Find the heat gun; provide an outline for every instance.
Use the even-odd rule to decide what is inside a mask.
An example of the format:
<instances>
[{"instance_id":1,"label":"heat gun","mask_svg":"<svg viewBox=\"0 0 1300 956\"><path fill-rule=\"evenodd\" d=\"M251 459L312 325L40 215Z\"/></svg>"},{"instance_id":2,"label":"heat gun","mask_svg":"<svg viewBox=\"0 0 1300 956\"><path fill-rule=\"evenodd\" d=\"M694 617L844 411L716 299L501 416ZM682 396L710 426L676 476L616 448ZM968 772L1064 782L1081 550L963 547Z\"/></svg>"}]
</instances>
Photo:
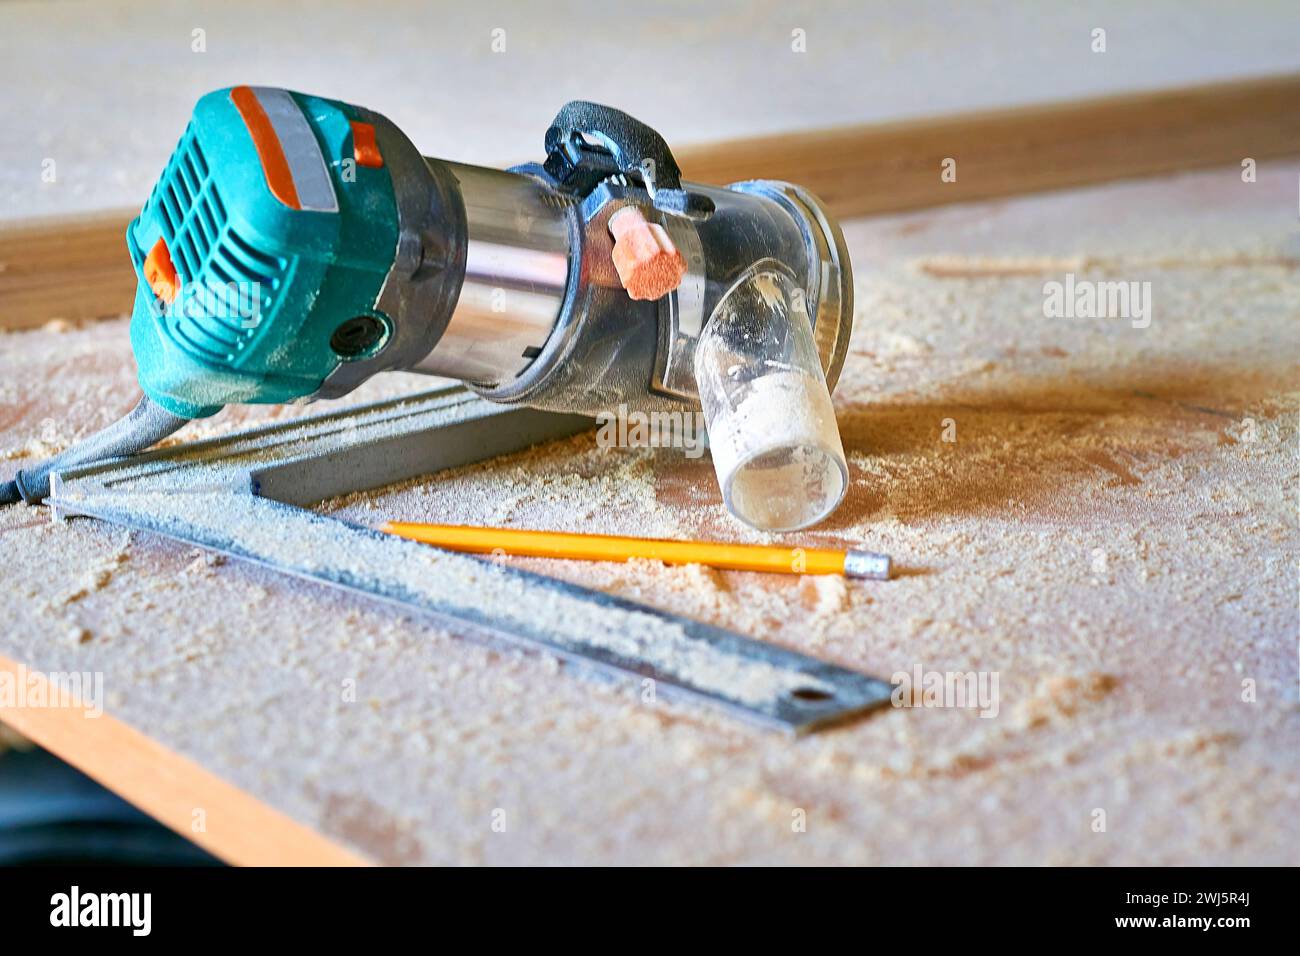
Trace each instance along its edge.
<instances>
[{"instance_id":1,"label":"heat gun","mask_svg":"<svg viewBox=\"0 0 1300 956\"><path fill-rule=\"evenodd\" d=\"M343 397L378 372L401 370L458 379L491 401L592 415L623 407L643 414L703 411L727 503L744 521L774 529L800 527L821 517L842 498L848 475L828 397L843 364L852 323L852 270L839 228L816 197L792 184L760 180L720 187L687 182L659 133L617 109L581 101L565 104L545 133L545 161L501 171L427 157L387 118L366 108L277 88L239 86L203 96L154 190L127 231L127 247L139 281L129 332L144 397L130 415L84 443L16 477L0 498L43 500L53 472L84 461L133 453L227 404L300 402ZM791 504L781 497L792 482L799 488Z\"/></svg>"}]
</instances>

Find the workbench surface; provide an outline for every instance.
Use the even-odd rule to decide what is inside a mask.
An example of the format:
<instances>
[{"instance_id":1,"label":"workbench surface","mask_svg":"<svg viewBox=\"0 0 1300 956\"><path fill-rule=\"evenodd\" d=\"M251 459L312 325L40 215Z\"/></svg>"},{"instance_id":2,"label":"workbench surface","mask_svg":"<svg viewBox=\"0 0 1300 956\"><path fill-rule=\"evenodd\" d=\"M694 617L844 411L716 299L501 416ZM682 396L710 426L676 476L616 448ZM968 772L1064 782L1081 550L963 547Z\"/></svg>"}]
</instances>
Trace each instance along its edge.
<instances>
[{"instance_id":1,"label":"workbench surface","mask_svg":"<svg viewBox=\"0 0 1300 956\"><path fill-rule=\"evenodd\" d=\"M848 223L857 278L856 329L836 402L853 482L846 503L825 526L784 539L807 545L859 545L892 553L901 572L889 583L769 576L650 565L584 565L517 559L519 564L693 616L876 674L972 671L998 675L997 716L959 708L890 709L819 735L793 741L687 705L642 701L640 686L576 676L552 658L484 645L363 600L82 519L59 525L27 505L0 511L7 584L0 594L0 657L44 671L102 671L106 703L110 733L61 733L59 752L122 791L158 793L151 811L227 858L243 861L364 859L387 863L1296 863L1300 846L1300 726L1297 715L1297 358L1300 344L1296 186L1300 164L1265 164L1252 184L1236 168ZM325 507L352 520L408 519L762 541L725 517L709 463L669 451L601 451L590 435ZM124 320L0 335L0 477L58 448L130 407L133 372ZM1152 321L1045 317L1045 282L1149 281ZM270 807L301 825L293 839L277 839L274 818L252 817L267 832L232 836L248 807ZM284 409L225 412L181 437L302 413ZM367 391L371 398L413 386L403 375ZM117 776L103 754L129 746Z\"/></svg>"}]
</instances>

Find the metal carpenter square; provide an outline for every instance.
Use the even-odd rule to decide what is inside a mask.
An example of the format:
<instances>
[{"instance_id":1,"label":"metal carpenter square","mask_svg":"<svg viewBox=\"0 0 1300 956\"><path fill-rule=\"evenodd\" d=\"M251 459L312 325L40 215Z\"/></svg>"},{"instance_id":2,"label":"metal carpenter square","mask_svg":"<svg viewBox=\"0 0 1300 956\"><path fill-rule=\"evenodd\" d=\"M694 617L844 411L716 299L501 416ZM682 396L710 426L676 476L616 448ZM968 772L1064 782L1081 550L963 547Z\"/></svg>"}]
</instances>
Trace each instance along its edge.
<instances>
[{"instance_id":1,"label":"metal carpenter square","mask_svg":"<svg viewBox=\"0 0 1300 956\"><path fill-rule=\"evenodd\" d=\"M892 687L883 681L741 635L617 597L471 555L442 551L301 508L323 497L368 488L519 449L589 427L590 421L483 402L463 388L451 388L81 468L57 477L50 501L60 513L86 515L212 549L290 574L350 590L531 647L544 649L572 662L652 679L667 693L709 703L739 717L795 733L817 729L888 701Z\"/></svg>"}]
</instances>

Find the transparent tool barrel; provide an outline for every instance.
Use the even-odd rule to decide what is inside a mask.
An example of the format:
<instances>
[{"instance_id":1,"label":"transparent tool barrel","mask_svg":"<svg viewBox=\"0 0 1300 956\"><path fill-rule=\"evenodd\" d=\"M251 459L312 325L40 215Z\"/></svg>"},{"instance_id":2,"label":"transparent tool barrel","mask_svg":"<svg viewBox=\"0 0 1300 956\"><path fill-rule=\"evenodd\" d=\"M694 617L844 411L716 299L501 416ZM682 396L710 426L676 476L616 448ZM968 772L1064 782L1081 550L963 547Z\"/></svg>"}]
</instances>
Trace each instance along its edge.
<instances>
[{"instance_id":1,"label":"transparent tool barrel","mask_svg":"<svg viewBox=\"0 0 1300 956\"><path fill-rule=\"evenodd\" d=\"M606 418L635 413L704 411L720 483L729 509L741 520L765 530L791 530L817 522L842 499L848 478L829 396L842 366L852 325L852 275L842 236L817 199L797 187L773 181L746 182L723 188L684 183L684 188L713 200L713 213L698 220L655 211L643 191L628 183L604 182L586 196L567 195L536 176L448 164L460 187L466 214L468 250L464 282L452 315L436 346L414 369L467 381L489 400ZM655 301L631 300L614 267L610 218L632 202L666 230L687 266L679 288Z\"/></svg>"},{"instance_id":2,"label":"transparent tool barrel","mask_svg":"<svg viewBox=\"0 0 1300 956\"><path fill-rule=\"evenodd\" d=\"M852 274L839 230L812 196L788 184L763 181L716 187L687 183L683 187L714 200L714 213L699 221L661 213L646 204L644 194L613 184L602 184L590 195L577 201L527 177L501 173L513 187L473 201L481 208L496 203L501 225L483 248L496 273L476 283L481 289L494 288L504 310L466 313L460 305L447 335L463 328L527 329L539 340L552 306L557 310L539 354L521 371L488 378L467 378L483 396L496 401L596 416L617 414L619 410L692 412L700 407L693 362L694 349L709 317L736 280L758 262L773 259L787 268L804 294L819 362L832 388L843 362L852 323ZM637 202L648 220L663 226L684 258L688 270L679 288L655 301L633 301L623 289L613 264L609 218L631 202ZM466 195L471 252L490 234ZM568 254L568 281L561 291L560 258ZM509 215L502 203L518 202L517 215ZM529 308L514 308L520 294ZM570 230L566 239L562 224L567 216ZM475 321L460 327L462 315Z\"/></svg>"}]
</instances>

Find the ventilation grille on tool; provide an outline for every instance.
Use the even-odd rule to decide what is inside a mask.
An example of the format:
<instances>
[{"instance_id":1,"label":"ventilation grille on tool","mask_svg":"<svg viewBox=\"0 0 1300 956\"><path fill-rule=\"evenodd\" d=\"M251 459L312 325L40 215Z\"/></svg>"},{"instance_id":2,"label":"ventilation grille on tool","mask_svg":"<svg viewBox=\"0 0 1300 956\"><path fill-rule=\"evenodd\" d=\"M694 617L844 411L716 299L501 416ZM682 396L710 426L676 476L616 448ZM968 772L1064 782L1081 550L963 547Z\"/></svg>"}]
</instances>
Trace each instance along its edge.
<instances>
[{"instance_id":1,"label":"ventilation grille on tool","mask_svg":"<svg viewBox=\"0 0 1300 956\"><path fill-rule=\"evenodd\" d=\"M225 207L192 126L184 135L145 207L158 222L186 296L183 307L168 311L166 329L177 344L205 359L231 362L254 338L284 280L289 264L283 259L258 250L231 227ZM131 248L139 269L142 250Z\"/></svg>"}]
</instances>

